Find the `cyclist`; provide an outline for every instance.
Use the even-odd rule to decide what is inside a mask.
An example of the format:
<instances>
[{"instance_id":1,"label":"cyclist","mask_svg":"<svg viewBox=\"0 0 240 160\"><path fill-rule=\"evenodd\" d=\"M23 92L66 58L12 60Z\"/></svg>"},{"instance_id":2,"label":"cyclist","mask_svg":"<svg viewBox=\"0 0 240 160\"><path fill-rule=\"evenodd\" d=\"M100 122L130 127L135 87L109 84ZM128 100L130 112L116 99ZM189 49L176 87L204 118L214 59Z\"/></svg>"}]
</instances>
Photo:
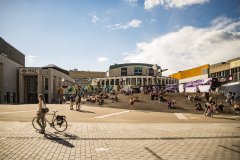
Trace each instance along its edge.
<instances>
[{"instance_id":1,"label":"cyclist","mask_svg":"<svg viewBox=\"0 0 240 160\"><path fill-rule=\"evenodd\" d=\"M44 113L42 109L45 108L46 108L46 106L43 99L43 95L41 94L39 94L38 97L38 102L39 100L38 106L39 110L38 108L37 115L37 122L41 129L40 133L43 134L44 134L46 125L44 120L45 118L46 113Z\"/></svg>"}]
</instances>

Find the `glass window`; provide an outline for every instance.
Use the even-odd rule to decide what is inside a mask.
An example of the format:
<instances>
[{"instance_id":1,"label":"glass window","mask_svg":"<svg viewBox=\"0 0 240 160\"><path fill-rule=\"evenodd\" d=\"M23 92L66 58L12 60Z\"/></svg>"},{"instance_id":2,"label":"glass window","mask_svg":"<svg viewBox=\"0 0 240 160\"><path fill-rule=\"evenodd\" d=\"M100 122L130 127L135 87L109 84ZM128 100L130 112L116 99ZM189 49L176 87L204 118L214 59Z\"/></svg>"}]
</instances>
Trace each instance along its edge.
<instances>
[{"instance_id":1,"label":"glass window","mask_svg":"<svg viewBox=\"0 0 240 160\"><path fill-rule=\"evenodd\" d=\"M121 68L121 76L127 76L127 68Z\"/></svg>"},{"instance_id":2,"label":"glass window","mask_svg":"<svg viewBox=\"0 0 240 160\"><path fill-rule=\"evenodd\" d=\"M148 75L150 76L154 76L154 70L151 68L149 68L148 71Z\"/></svg>"},{"instance_id":3,"label":"glass window","mask_svg":"<svg viewBox=\"0 0 240 160\"><path fill-rule=\"evenodd\" d=\"M138 75L141 76L142 74L142 67L134 67L134 75Z\"/></svg>"}]
</instances>

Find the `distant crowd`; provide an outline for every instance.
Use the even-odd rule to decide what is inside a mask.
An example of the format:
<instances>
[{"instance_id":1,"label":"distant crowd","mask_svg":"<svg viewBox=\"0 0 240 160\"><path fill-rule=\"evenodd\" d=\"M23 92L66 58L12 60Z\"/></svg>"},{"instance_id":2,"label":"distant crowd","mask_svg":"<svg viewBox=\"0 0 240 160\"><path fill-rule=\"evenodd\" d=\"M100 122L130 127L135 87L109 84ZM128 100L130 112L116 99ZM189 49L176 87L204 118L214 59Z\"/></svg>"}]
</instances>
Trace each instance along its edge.
<instances>
[{"instance_id":1,"label":"distant crowd","mask_svg":"<svg viewBox=\"0 0 240 160\"><path fill-rule=\"evenodd\" d=\"M185 93L185 96L188 102L193 102L194 104L195 110L199 111L204 110L204 115L206 116L213 117L213 114L216 113L220 112L224 112L224 108L226 104L232 106L236 114L240 114L240 108L239 104L236 103L235 94L236 93L230 92L226 95L226 99L225 102L221 101L217 103L217 98L213 99L212 93L210 92L206 92L202 93L199 91L195 92L197 93ZM94 93L90 92L91 93L84 91L80 86L76 91L76 93L69 96L68 96L66 100L65 96L61 96L59 100L59 103L64 103L69 102L70 104L70 110L73 110L74 106L74 104L76 105L76 109L77 111L81 111L81 107L82 99L83 97L85 99L85 103L96 103L100 106L103 106L106 101L113 102L111 103L117 102L119 101L118 94L114 89L110 92L109 93L103 92ZM166 96L166 94L167 90L159 87L160 86L151 86L147 87L141 87L140 89L140 93L150 95L150 99L153 101L157 100L159 103L163 103L166 104L167 108L170 109L176 109L176 100L170 98ZM132 89L127 92L120 92L122 93L128 96L129 96L129 108L130 110L134 110L134 103L139 101L138 95L134 93Z\"/></svg>"}]
</instances>

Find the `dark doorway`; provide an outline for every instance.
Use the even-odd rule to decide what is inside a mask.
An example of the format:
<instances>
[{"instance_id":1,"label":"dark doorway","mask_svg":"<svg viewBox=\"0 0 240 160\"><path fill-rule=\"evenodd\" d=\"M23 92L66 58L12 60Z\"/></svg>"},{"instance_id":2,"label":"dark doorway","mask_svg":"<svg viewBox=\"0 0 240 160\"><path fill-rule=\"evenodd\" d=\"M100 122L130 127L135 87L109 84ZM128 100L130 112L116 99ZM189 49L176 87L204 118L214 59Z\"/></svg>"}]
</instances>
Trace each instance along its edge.
<instances>
[{"instance_id":1,"label":"dark doorway","mask_svg":"<svg viewBox=\"0 0 240 160\"><path fill-rule=\"evenodd\" d=\"M36 103L38 102L37 97L37 84L38 86L37 80L37 76L25 76L25 91L27 98L26 96L27 103Z\"/></svg>"}]
</instances>

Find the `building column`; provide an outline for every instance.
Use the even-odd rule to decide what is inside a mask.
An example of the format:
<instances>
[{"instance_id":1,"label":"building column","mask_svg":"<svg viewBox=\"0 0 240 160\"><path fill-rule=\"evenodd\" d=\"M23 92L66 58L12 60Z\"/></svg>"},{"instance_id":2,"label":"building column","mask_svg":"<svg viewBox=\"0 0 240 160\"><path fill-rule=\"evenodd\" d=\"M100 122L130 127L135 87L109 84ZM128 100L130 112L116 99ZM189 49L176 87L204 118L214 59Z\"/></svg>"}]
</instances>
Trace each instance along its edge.
<instances>
[{"instance_id":1,"label":"building column","mask_svg":"<svg viewBox=\"0 0 240 160\"><path fill-rule=\"evenodd\" d=\"M114 78L114 87L116 84L116 78Z\"/></svg>"},{"instance_id":2,"label":"building column","mask_svg":"<svg viewBox=\"0 0 240 160\"><path fill-rule=\"evenodd\" d=\"M54 80L54 90L55 88L54 93L54 99L57 100L58 92L58 77L55 77Z\"/></svg>"},{"instance_id":3,"label":"building column","mask_svg":"<svg viewBox=\"0 0 240 160\"><path fill-rule=\"evenodd\" d=\"M19 97L19 103L24 103L24 94L25 96L24 89L24 74L23 76L20 72L19 74L19 95L18 93Z\"/></svg>"},{"instance_id":4,"label":"building column","mask_svg":"<svg viewBox=\"0 0 240 160\"><path fill-rule=\"evenodd\" d=\"M141 81L141 86L144 86L143 80L144 80L142 76Z\"/></svg>"},{"instance_id":5,"label":"building column","mask_svg":"<svg viewBox=\"0 0 240 160\"><path fill-rule=\"evenodd\" d=\"M52 103L53 95L53 72L52 74L53 71L50 67L48 70L48 103Z\"/></svg>"},{"instance_id":6,"label":"building column","mask_svg":"<svg viewBox=\"0 0 240 160\"><path fill-rule=\"evenodd\" d=\"M42 75L40 74L38 74L37 83L37 93L39 94L43 94L42 89L43 88L42 85L43 87L42 80Z\"/></svg>"}]
</instances>

